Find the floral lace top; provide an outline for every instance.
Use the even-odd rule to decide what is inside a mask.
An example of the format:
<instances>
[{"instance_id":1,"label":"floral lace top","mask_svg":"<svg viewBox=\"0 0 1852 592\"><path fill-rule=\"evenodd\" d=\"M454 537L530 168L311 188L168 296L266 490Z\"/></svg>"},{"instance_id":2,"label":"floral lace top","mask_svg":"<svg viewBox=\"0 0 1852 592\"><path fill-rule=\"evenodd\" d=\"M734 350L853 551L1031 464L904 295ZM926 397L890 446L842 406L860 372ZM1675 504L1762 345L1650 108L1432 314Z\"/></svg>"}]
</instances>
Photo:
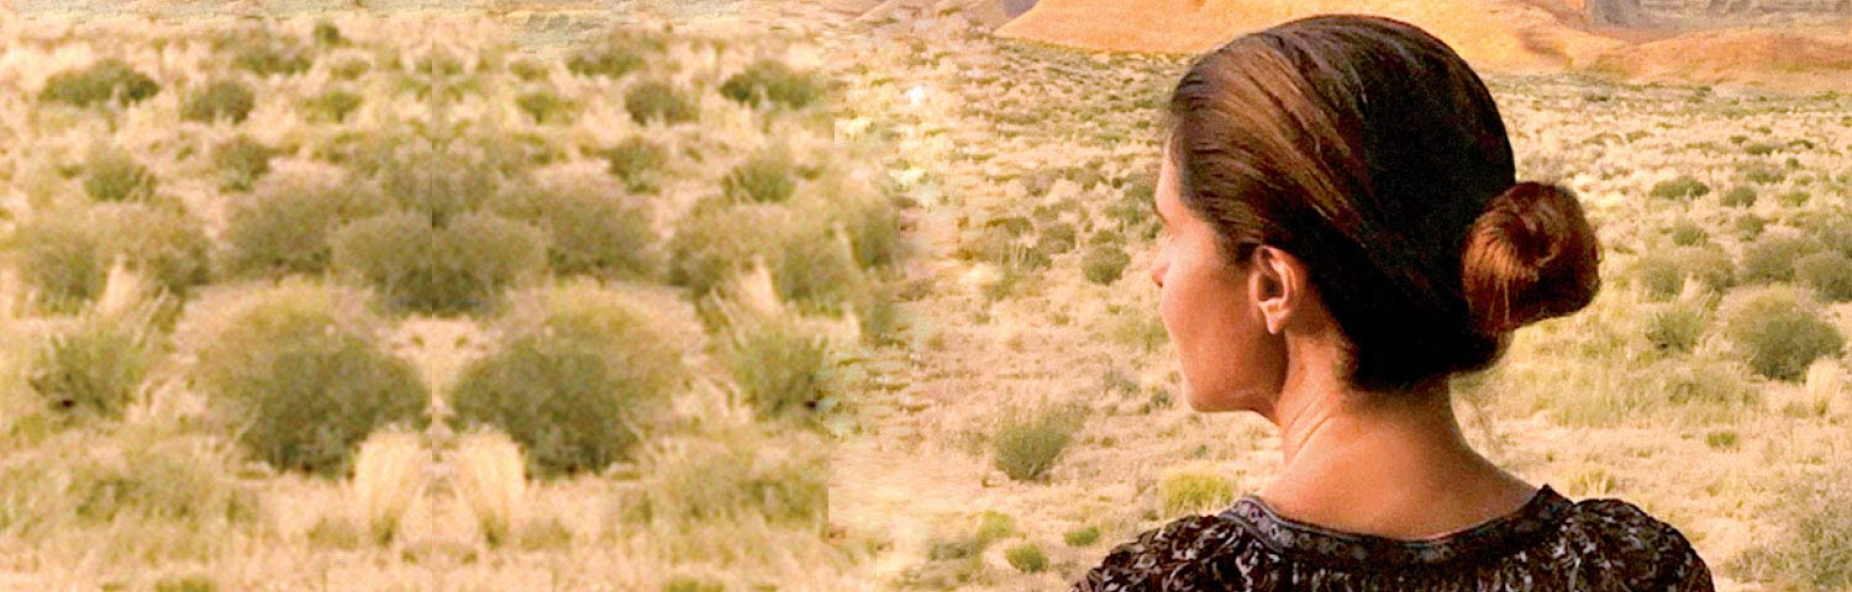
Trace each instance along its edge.
<instances>
[{"instance_id":1,"label":"floral lace top","mask_svg":"<svg viewBox=\"0 0 1852 592\"><path fill-rule=\"evenodd\" d=\"M1186 517L1141 534L1116 548L1072 587L1074 592L1159 592L1312 590L1321 591L1388 591L1713 592L1709 569L1680 532L1627 502L1610 498L1571 501L1545 484L1520 510L1436 539L1405 540L1332 530L1282 517L1252 493L1241 497L1232 507L1216 515Z\"/></svg>"}]
</instances>

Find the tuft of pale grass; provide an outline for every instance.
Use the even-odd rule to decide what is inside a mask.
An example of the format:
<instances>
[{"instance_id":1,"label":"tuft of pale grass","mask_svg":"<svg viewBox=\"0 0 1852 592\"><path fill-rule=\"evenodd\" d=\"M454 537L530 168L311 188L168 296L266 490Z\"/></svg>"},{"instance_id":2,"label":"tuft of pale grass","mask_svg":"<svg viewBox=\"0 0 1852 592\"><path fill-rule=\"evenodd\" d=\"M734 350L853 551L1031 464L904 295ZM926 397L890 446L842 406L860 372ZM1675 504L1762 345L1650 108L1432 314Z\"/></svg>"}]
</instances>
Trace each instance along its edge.
<instances>
[{"instance_id":1,"label":"tuft of pale grass","mask_svg":"<svg viewBox=\"0 0 1852 592\"><path fill-rule=\"evenodd\" d=\"M519 444L502 432L490 430L473 430L459 438L453 457L455 468L455 483L459 497L476 518L481 535L490 546L499 546L509 541L511 533L522 532L526 517L526 483L524 475L524 463Z\"/></svg>"},{"instance_id":2,"label":"tuft of pale grass","mask_svg":"<svg viewBox=\"0 0 1852 592\"><path fill-rule=\"evenodd\" d=\"M1179 470L1164 477L1158 484L1158 492L1163 513L1170 516L1219 510L1234 501L1236 494L1234 482L1226 477L1198 470Z\"/></svg>"},{"instance_id":3,"label":"tuft of pale grass","mask_svg":"<svg viewBox=\"0 0 1852 592\"><path fill-rule=\"evenodd\" d=\"M1845 381L1845 372L1838 362L1824 357L1811 363L1805 375L1805 389L1810 399L1820 406L1831 407L1836 403L1840 403Z\"/></svg>"},{"instance_id":4,"label":"tuft of pale grass","mask_svg":"<svg viewBox=\"0 0 1852 592\"><path fill-rule=\"evenodd\" d=\"M1013 480L1023 481L1042 479L1072 440L1074 434L1081 426L1083 417L1078 406L1041 405L1041 406L1014 408L1003 413L998 422L992 437L994 460L997 467Z\"/></svg>"},{"instance_id":5,"label":"tuft of pale grass","mask_svg":"<svg viewBox=\"0 0 1852 592\"><path fill-rule=\"evenodd\" d=\"M394 429L386 429L374 433L361 443L355 460L354 477L351 485L355 503L353 508L375 542L386 545L398 537L404 516L424 490L424 468L430 457L417 433Z\"/></svg>"}]
</instances>

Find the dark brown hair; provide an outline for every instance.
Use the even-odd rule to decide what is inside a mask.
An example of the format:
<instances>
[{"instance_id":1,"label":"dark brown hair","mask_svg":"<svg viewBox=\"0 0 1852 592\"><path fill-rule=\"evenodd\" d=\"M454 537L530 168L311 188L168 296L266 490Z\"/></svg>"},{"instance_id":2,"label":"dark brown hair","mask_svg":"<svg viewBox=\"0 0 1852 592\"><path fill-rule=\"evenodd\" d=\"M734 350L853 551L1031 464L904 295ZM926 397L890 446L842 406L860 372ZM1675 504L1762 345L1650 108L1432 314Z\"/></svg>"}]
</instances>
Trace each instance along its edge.
<instances>
[{"instance_id":1,"label":"dark brown hair","mask_svg":"<svg viewBox=\"0 0 1852 592\"><path fill-rule=\"evenodd\" d=\"M1243 265L1255 245L1266 244L1293 254L1310 268L1311 280L1351 344L1346 380L1364 391L1400 391L1437 377L1487 368L1503 353L1511 330L1538 320L1568 314L1587 306L1599 287L1597 239L1575 195L1552 184L1517 183L1509 139L1495 103L1479 77L1446 44L1412 25L1375 16L1327 15L1299 19L1238 38L1196 60L1181 79L1170 103L1170 153L1178 170L1182 201L1215 228L1227 260Z\"/></svg>"}]
</instances>

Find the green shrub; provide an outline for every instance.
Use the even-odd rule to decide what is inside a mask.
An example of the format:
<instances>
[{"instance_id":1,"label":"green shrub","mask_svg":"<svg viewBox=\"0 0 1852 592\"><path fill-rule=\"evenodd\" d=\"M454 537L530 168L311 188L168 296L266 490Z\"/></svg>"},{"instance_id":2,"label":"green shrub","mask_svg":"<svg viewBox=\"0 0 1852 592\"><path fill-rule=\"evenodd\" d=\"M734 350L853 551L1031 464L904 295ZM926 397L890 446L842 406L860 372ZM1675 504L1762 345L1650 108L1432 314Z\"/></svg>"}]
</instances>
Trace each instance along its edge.
<instances>
[{"instance_id":1,"label":"green shrub","mask_svg":"<svg viewBox=\"0 0 1852 592\"><path fill-rule=\"evenodd\" d=\"M95 208L96 226L100 230L99 242L106 259L121 258L129 269L139 272L170 294L181 299L187 298L195 287L208 283L211 279L210 255L212 244L202 221L183 212L142 204L106 204Z\"/></svg>"},{"instance_id":2,"label":"green shrub","mask_svg":"<svg viewBox=\"0 0 1852 592\"><path fill-rule=\"evenodd\" d=\"M234 276L253 274L320 273L327 268L332 253L331 236L336 229L350 222L382 213L387 209L383 197L366 185L347 183L319 184L297 179L280 179L272 175L261 180L250 194L231 201L226 228L222 236L226 245L219 268Z\"/></svg>"},{"instance_id":3,"label":"green shrub","mask_svg":"<svg viewBox=\"0 0 1852 592\"><path fill-rule=\"evenodd\" d=\"M1812 197L1808 192L1799 190L1781 194L1778 198L1779 203L1785 206L1797 208L1803 206Z\"/></svg>"},{"instance_id":4,"label":"green shrub","mask_svg":"<svg viewBox=\"0 0 1852 592\"><path fill-rule=\"evenodd\" d=\"M1098 541L1101 535L1100 530L1097 526L1089 525L1084 527L1069 531L1064 534L1064 542L1071 547L1083 547L1091 545Z\"/></svg>"},{"instance_id":5,"label":"green shrub","mask_svg":"<svg viewBox=\"0 0 1852 592\"><path fill-rule=\"evenodd\" d=\"M685 531L697 525L716 525L735 528L743 522L760 518L771 525L820 533L828 517L828 447L804 432L781 435L775 440L761 428L741 426L720 433L677 439L672 446L653 447L642 464L646 479L633 502L624 507L626 519Z\"/></svg>"},{"instance_id":6,"label":"green shrub","mask_svg":"<svg viewBox=\"0 0 1852 592\"><path fill-rule=\"evenodd\" d=\"M312 37L317 45L325 47L336 47L348 44L337 26L331 21L323 20L317 22L314 27Z\"/></svg>"},{"instance_id":7,"label":"green shrub","mask_svg":"<svg viewBox=\"0 0 1852 592\"><path fill-rule=\"evenodd\" d=\"M813 216L807 219L801 219L781 230L782 237L772 263L772 279L780 297L796 305L801 312L833 315L843 312L844 307L856 301L866 282L848 242L840 239L827 224L827 219Z\"/></svg>"},{"instance_id":8,"label":"green shrub","mask_svg":"<svg viewBox=\"0 0 1852 592\"><path fill-rule=\"evenodd\" d=\"M1044 477L1080 427L1082 419L1079 409L1070 407L1042 406L1009 409L1005 411L993 433L993 453L996 466L1013 480L1038 480Z\"/></svg>"},{"instance_id":9,"label":"green shrub","mask_svg":"<svg viewBox=\"0 0 1852 592\"><path fill-rule=\"evenodd\" d=\"M48 78L38 97L39 101L64 103L82 107L87 107L106 102L119 102L123 104L134 104L158 94L160 87L152 78L139 72L122 60L114 58L105 58L85 68L61 71Z\"/></svg>"},{"instance_id":10,"label":"green shrub","mask_svg":"<svg viewBox=\"0 0 1852 592\"><path fill-rule=\"evenodd\" d=\"M341 227L333 239L333 267L338 273L359 279L383 294L395 308L444 315L489 310L503 290L543 274L546 269L547 238L534 226L489 215L463 213L443 228L433 228L424 215L397 211Z\"/></svg>"},{"instance_id":11,"label":"green shrub","mask_svg":"<svg viewBox=\"0 0 1852 592\"><path fill-rule=\"evenodd\" d=\"M1016 526L1014 518L1004 513L992 510L986 510L979 515L977 526L973 533L973 538L979 548L986 547L996 541L1010 536L1016 533Z\"/></svg>"},{"instance_id":12,"label":"green shrub","mask_svg":"<svg viewBox=\"0 0 1852 592\"><path fill-rule=\"evenodd\" d=\"M900 259L904 247L900 234L898 213L892 201L881 195L873 193L852 193L845 195L832 196L829 212L833 223L840 226L847 235L857 264L866 269L889 265Z\"/></svg>"},{"instance_id":13,"label":"green shrub","mask_svg":"<svg viewBox=\"0 0 1852 592\"><path fill-rule=\"evenodd\" d=\"M1734 221L1733 228L1738 239L1745 242L1754 240L1759 237L1766 226L1767 222L1764 218L1752 213L1745 213Z\"/></svg>"},{"instance_id":14,"label":"green shrub","mask_svg":"<svg viewBox=\"0 0 1852 592\"><path fill-rule=\"evenodd\" d=\"M221 172L221 188L233 191L249 191L254 183L270 171L270 159L276 155L276 150L255 140L244 134L239 134L232 139L222 143L215 147L213 158L215 164Z\"/></svg>"},{"instance_id":15,"label":"green shrub","mask_svg":"<svg viewBox=\"0 0 1852 592\"><path fill-rule=\"evenodd\" d=\"M1765 185L1779 183L1787 178L1787 172L1766 163L1755 163L1742 167L1739 171L1745 179L1753 183Z\"/></svg>"},{"instance_id":16,"label":"green shrub","mask_svg":"<svg viewBox=\"0 0 1852 592\"><path fill-rule=\"evenodd\" d=\"M610 33L603 39L576 53L567 60L567 67L570 72L582 76L595 76L611 78L620 78L645 66L650 55L661 52L666 47L666 39L654 33L631 30L621 30Z\"/></svg>"},{"instance_id":17,"label":"green shrub","mask_svg":"<svg viewBox=\"0 0 1852 592\"><path fill-rule=\"evenodd\" d=\"M518 171L521 167L512 156L502 152L492 142L504 138L492 137L442 145L434 144L416 147L384 162L379 175L381 189L401 207L429 215L433 224L445 226L451 218L476 209L491 199L502 188L504 175Z\"/></svg>"},{"instance_id":18,"label":"green shrub","mask_svg":"<svg viewBox=\"0 0 1852 592\"><path fill-rule=\"evenodd\" d=\"M724 592L725 588L724 584L718 581L683 575L672 578L665 582L662 588L663 592Z\"/></svg>"},{"instance_id":19,"label":"green shrub","mask_svg":"<svg viewBox=\"0 0 1852 592\"><path fill-rule=\"evenodd\" d=\"M576 104L561 97L551 90L537 90L523 94L516 99L517 107L534 119L535 123L542 125L553 123L569 123L576 110Z\"/></svg>"},{"instance_id":20,"label":"green shrub","mask_svg":"<svg viewBox=\"0 0 1852 592\"><path fill-rule=\"evenodd\" d=\"M1805 256L1795 261L1794 268L1796 278L1800 283L1813 289L1820 297L1833 302L1841 302L1852 301L1852 260L1837 252L1825 251Z\"/></svg>"},{"instance_id":21,"label":"green shrub","mask_svg":"<svg viewBox=\"0 0 1852 592\"><path fill-rule=\"evenodd\" d=\"M1038 248L1050 254L1061 254L1071 251L1077 244L1077 230L1072 223L1058 222L1045 226L1037 242Z\"/></svg>"},{"instance_id":22,"label":"green shrub","mask_svg":"<svg viewBox=\"0 0 1852 592\"><path fill-rule=\"evenodd\" d=\"M768 266L776 266L777 247L783 240L783 228L790 224L790 214L782 209L717 205L709 203L684 217L669 242L671 261L668 279L672 284L688 288L698 296L709 294L758 260L764 260Z\"/></svg>"},{"instance_id":23,"label":"green shrub","mask_svg":"<svg viewBox=\"0 0 1852 592\"><path fill-rule=\"evenodd\" d=\"M185 120L211 124L221 120L228 120L234 124L244 122L255 106L256 99L254 90L248 85L238 80L217 80L208 84L203 90L188 98L181 110L181 117Z\"/></svg>"},{"instance_id":24,"label":"green shrub","mask_svg":"<svg viewBox=\"0 0 1852 592\"><path fill-rule=\"evenodd\" d=\"M544 231L548 238L547 254L550 270L560 274L590 274L610 278L654 278L662 263L656 244L659 240L644 209L615 192L584 184L533 187L514 184L493 202L490 209L500 216L528 223Z\"/></svg>"},{"instance_id":25,"label":"green shrub","mask_svg":"<svg viewBox=\"0 0 1852 592\"><path fill-rule=\"evenodd\" d=\"M1675 295L1681 290L1686 272L1682 268L1681 261L1671 254L1657 251L1648 251L1639 255L1634 264L1634 273L1647 297L1652 300L1665 300Z\"/></svg>"},{"instance_id":26,"label":"green shrub","mask_svg":"<svg viewBox=\"0 0 1852 592\"><path fill-rule=\"evenodd\" d=\"M1709 186L1689 175L1681 175L1681 176L1655 184L1649 192L1652 197L1666 199L1686 199L1698 197L1708 194L1711 190Z\"/></svg>"},{"instance_id":27,"label":"green shrub","mask_svg":"<svg viewBox=\"0 0 1852 592\"><path fill-rule=\"evenodd\" d=\"M1174 515L1207 511L1232 503L1236 495L1234 483L1218 475L1184 472L1170 475L1161 480L1158 487L1163 512L1167 515Z\"/></svg>"},{"instance_id":28,"label":"green shrub","mask_svg":"<svg viewBox=\"0 0 1852 592\"><path fill-rule=\"evenodd\" d=\"M154 588L155 592L216 592L218 588L215 580L204 574L194 574L185 576L174 576L166 577L156 581Z\"/></svg>"},{"instance_id":29,"label":"green shrub","mask_svg":"<svg viewBox=\"0 0 1852 592\"><path fill-rule=\"evenodd\" d=\"M302 100L302 110L309 114L311 120L320 123L340 123L345 121L349 115L363 104L364 100L361 95L344 89L332 89Z\"/></svg>"},{"instance_id":30,"label":"green shrub","mask_svg":"<svg viewBox=\"0 0 1852 592\"><path fill-rule=\"evenodd\" d=\"M1756 401L1756 390L1740 378L1740 371L1729 365L1707 360L1691 360L1683 363L1676 363L1668 370L1660 370L1656 373L1663 377L1665 384L1660 390L1666 393L1668 401L1677 405L1695 405L1737 409ZM1732 421L1734 416L1725 413L1721 417L1724 421Z\"/></svg>"},{"instance_id":31,"label":"green shrub","mask_svg":"<svg viewBox=\"0 0 1852 592\"><path fill-rule=\"evenodd\" d=\"M372 64L367 58L355 56L343 59L335 63L328 69L330 77L335 80L352 81L358 79L372 69ZM396 68L397 63L389 64L389 69Z\"/></svg>"},{"instance_id":32,"label":"green shrub","mask_svg":"<svg viewBox=\"0 0 1852 592\"><path fill-rule=\"evenodd\" d=\"M1686 275L1696 278L1700 283L1711 290L1720 292L1734 286L1736 281L1735 266L1729 257L1722 249L1715 246L1694 246L1677 248L1672 251L1673 257Z\"/></svg>"},{"instance_id":33,"label":"green shrub","mask_svg":"<svg viewBox=\"0 0 1852 592\"><path fill-rule=\"evenodd\" d=\"M254 457L282 470L299 470L322 475L341 475L349 469L354 448L371 432L393 423L409 423L421 429L428 421L429 393L414 366L388 353L370 328L376 323L358 311L358 297L299 282L291 282L253 292L227 312L205 310L200 313L226 316L201 332L190 376L228 426L237 426L236 438Z\"/></svg>"},{"instance_id":34,"label":"green shrub","mask_svg":"<svg viewBox=\"0 0 1852 592\"><path fill-rule=\"evenodd\" d=\"M92 224L82 216L48 213L31 218L17 227L13 239L18 272L42 308L51 312L70 312L95 299L104 290L109 264L102 250L101 238Z\"/></svg>"},{"instance_id":35,"label":"green shrub","mask_svg":"<svg viewBox=\"0 0 1852 592\"><path fill-rule=\"evenodd\" d=\"M106 202L125 201L148 201L153 199L157 186L156 176L125 150L114 148L105 148L91 152L83 169L83 186L85 193L93 199Z\"/></svg>"},{"instance_id":36,"label":"green shrub","mask_svg":"<svg viewBox=\"0 0 1852 592\"><path fill-rule=\"evenodd\" d=\"M1732 294L1719 313L1725 334L1756 373L1769 378L1792 381L1800 378L1810 363L1821 356L1840 356L1843 349L1844 338L1836 327L1820 318L1818 306L1805 290L1778 285L1751 289L1745 292Z\"/></svg>"},{"instance_id":37,"label":"green shrub","mask_svg":"<svg viewBox=\"0 0 1852 592\"><path fill-rule=\"evenodd\" d=\"M1130 257L1121 249L1115 246L1098 245L1088 249L1081 262L1082 269L1089 281L1103 285L1110 285L1119 279L1130 262Z\"/></svg>"},{"instance_id":38,"label":"green shrub","mask_svg":"<svg viewBox=\"0 0 1852 592\"><path fill-rule=\"evenodd\" d=\"M1648 320L1646 334L1649 343L1661 351L1681 353L1688 352L1694 347L1709 323L1709 319L1704 311L1696 307L1676 304L1656 309Z\"/></svg>"},{"instance_id":39,"label":"green shrub","mask_svg":"<svg viewBox=\"0 0 1852 592\"><path fill-rule=\"evenodd\" d=\"M639 124L647 124L655 120L670 125L695 121L699 115L697 103L669 83L661 81L645 81L632 86L625 96L625 106L633 121Z\"/></svg>"},{"instance_id":40,"label":"green shrub","mask_svg":"<svg viewBox=\"0 0 1852 592\"><path fill-rule=\"evenodd\" d=\"M661 330L624 295L593 287L576 286L524 292L503 322L504 328L492 351L465 366L449 398L454 411L453 426L493 425L522 445L531 474L546 477L601 470L631 454L633 447L668 417L670 397L676 395L688 376L679 351L665 346Z\"/></svg>"},{"instance_id":41,"label":"green shrub","mask_svg":"<svg viewBox=\"0 0 1852 592\"><path fill-rule=\"evenodd\" d=\"M780 203L787 201L795 191L794 164L782 150L765 150L753 155L731 169L723 180L723 188L726 198L739 202Z\"/></svg>"},{"instance_id":42,"label":"green shrub","mask_svg":"<svg viewBox=\"0 0 1852 592\"><path fill-rule=\"evenodd\" d=\"M219 48L234 53L232 67L250 72L260 77L269 77L273 75L291 76L306 72L313 64L313 48L294 39L274 36L267 31L253 29L231 33L220 38Z\"/></svg>"},{"instance_id":43,"label":"green shrub","mask_svg":"<svg viewBox=\"0 0 1852 592\"><path fill-rule=\"evenodd\" d=\"M1708 233L1695 222L1687 218L1678 218L1668 229L1668 234L1674 245L1681 246L1693 246L1702 243L1708 239Z\"/></svg>"},{"instance_id":44,"label":"green shrub","mask_svg":"<svg viewBox=\"0 0 1852 592\"><path fill-rule=\"evenodd\" d=\"M608 163L607 171L623 182L629 191L641 193L654 193L659 186L669 155L665 148L644 136L638 135L629 138L613 147L603 150L600 154Z\"/></svg>"},{"instance_id":45,"label":"green shrub","mask_svg":"<svg viewBox=\"0 0 1852 592\"><path fill-rule=\"evenodd\" d=\"M752 318L748 315L735 314L725 331L719 358L729 370L745 398L764 417L785 417L806 414L832 392L829 378L831 362L827 340L784 318Z\"/></svg>"},{"instance_id":46,"label":"green shrub","mask_svg":"<svg viewBox=\"0 0 1852 592\"><path fill-rule=\"evenodd\" d=\"M1780 536L1742 552L1727 564L1728 568L1750 579L1773 582L1780 585L1779 589L1812 590L1838 590L1852 586L1852 476L1840 469L1820 476L1797 477L1779 487L1774 508L1775 518L1782 527Z\"/></svg>"},{"instance_id":47,"label":"green shrub","mask_svg":"<svg viewBox=\"0 0 1852 592\"><path fill-rule=\"evenodd\" d=\"M1794 279L1795 263L1803 257L1820 251L1822 247L1816 240L1797 233L1773 233L1764 235L1744 248L1738 278L1747 283L1788 282Z\"/></svg>"},{"instance_id":48,"label":"green shrub","mask_svg":"<svg viewBox=\"0 0 1852 592\"><path fill-rule=\"evenodd\" d=\"M821 85L812 74L796 72L780 60L762 59L751 64L742 71L728 78L720 87L721 94L737 102L762 106L770 104L778 104L793 108L802 108L816 101L822 94Z\"/></svg>"},{"instance_id":49,"label":"green shrub","mask_svg":"<svg viewBox=\"0 0 1852 592\"><path fill-rule=\"evenodd\" d=\"M1005 550L1005 558L1008 563L1019 571L1025 573L1038 573L1048 568L1048 558L1041 548L1033 543L1026 542L1011 547Z\"/></svg>"},{"instance_id":50,"label":"green shrub","mask_svg":"<svg viewBox=\"0 0 1852 592\"><path fill-rule=\"evenodd\" d=\"M1719 198L1722 205L1732 207L1747 207L1751 206L1755 203L1757 196L1756 190L1752 187L1744 185L1740 185L1730 189Z\"/></svg>"},{"instance_id":51,"label":"green shrub","mask_svg":"<svg viewBox=\"0 0 1852 592\"><path fill-rule=\"evenodd\" d=\"M166 434L125 426L108 428L100 434L90 430L67 430L36 446L9 448L9 462L0 468L0 519L0 529L15 540L49 549L75 543L95 560L140 566L202 561L223 549L226 536L255 534L263 515L260 491L233 476L236 463L216 441L193 436ZM142 533L159 533L155 536L110 536Z\"/></svg>"},{"instance_id":52,"label":"green shrub","mask_svg":"<svg viewBox=\"0 0 1852 592\"><path fill-rule=\"evenodd\" d=\"M134 400L143 381L159 353L157 339L144 319L118 319L87 315L71 326L57 331L44 339L33 351L27 382L52 411L71 417L120 419L124 409Z\"/></svg>"}]
</instances>

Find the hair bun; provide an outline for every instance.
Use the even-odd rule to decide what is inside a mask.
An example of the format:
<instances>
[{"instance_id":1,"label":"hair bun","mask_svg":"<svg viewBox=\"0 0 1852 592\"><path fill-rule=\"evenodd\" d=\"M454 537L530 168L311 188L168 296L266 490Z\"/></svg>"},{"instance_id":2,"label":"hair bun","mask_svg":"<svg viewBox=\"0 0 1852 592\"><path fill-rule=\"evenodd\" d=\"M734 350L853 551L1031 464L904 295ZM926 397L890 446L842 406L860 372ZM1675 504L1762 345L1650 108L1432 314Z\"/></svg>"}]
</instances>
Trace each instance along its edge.
<instances>
[{"instance_id":1,"label":"hair bun","mask_svg":"<svg viewBox=\"0 0 1852 592\"><path fill-rule=\"evenodd\" d=\"M1476 331L1498 336L1537 321L1573 313L1589 305L1599 288L1599 243L1576 196L1569 190L1554 184L1522 182L1493 198L1471 227L1463 257L1465 295Z\"/></svg>"}]
</instances>

